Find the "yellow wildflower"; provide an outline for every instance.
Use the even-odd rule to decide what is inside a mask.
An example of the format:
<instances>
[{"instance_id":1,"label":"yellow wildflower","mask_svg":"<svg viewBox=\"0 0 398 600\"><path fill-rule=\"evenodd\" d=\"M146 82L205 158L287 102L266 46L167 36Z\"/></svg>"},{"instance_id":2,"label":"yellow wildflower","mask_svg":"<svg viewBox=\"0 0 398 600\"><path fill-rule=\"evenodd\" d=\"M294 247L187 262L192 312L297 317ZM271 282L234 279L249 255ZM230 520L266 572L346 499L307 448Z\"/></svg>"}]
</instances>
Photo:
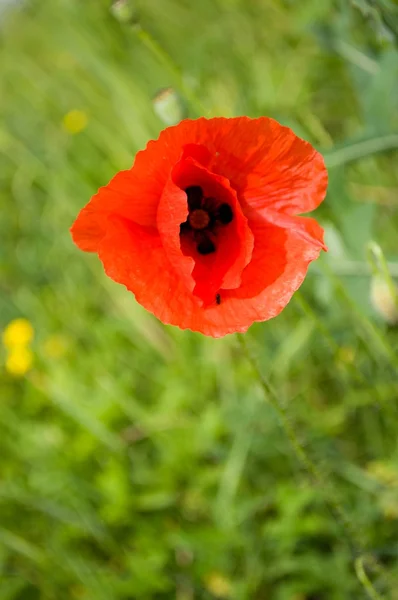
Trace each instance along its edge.
<instances>
[{"instance_id":1,"label":"yellow wildflower","mask_svg":"<svg viewBox=\"0 0 398 600\"><path fill-rule=\"evenodd\" d=\"M66 338L60 335L52 335L47 338L44 343L43 348L44 352L48 357L55 358L59 358L65 355L67 348L68 344Z\"/></svg>"},{"instance_id":2,"label":"yellow wildflower","mask_svg":"<svg viewBox=\"0 0 398 600\"><path fill-rule=\"evenodd\" d=\"M349 346L343 346L339 348L337 355L338 360L344 363L345 363L349 364L354 362L355 358L355 349Z\"/></svg>"},{"instance_id":3,"label":"yellow wildflower","mask_svg":"<svg viewBox=\"0 0 398 600\"><path fill-rule=\"evenodd\" d=\"M63 121L63 126L67 132L73 135L79 133L85 129L87 125L88 121L88 116L84 111L75 109L70 111L64 116Z\"/></svg>"},{"instance_id":4,"label":"yellow wildflower","mask_svg":"<svg viewBox=\"0 0 398 600\"><path fill-rule=\"evenodd\" d=\"M205 583L207 590L214 596L218 598L229 598L231 594L232 590L232 585L231 581L222 574L218 572L213 572L208 574L206 578Z\"/></svg>"},{"instance_id":5,"label":"yellow wildflower","mask_svg":"<svg viewBox=\"0 0 398 600\"><path fill-rule=\"evenodd\" d=\"M32 365L33 361L33 354L31 350L23 346L17 346L10 350L6 359L5 366L7 371L12 375L17 377L25 375L30 369Z\"/></svg>"},{"instance_id":6,"label":"yellow wildflower","mask_svg":"<svg viewBox=\"0 0 398 600\"><path fill-rule=\"evenodd\" d=\"M33 339L34 331L32 326L30 322L26 319L22 318L18 318L10 322L5 329L3 333L3 342L5 347L10 350L16 347L23 347L30 343Z\"/></svg>"},{"instance_id":7,"label":"yellow wildflower","mask_svg":"<svg viewBox=\"0 0 398 600\"><path fill-rule=\"evenodd\" d=\"M396 468L390 464L385 462L379 461L372 461L367 464L366 471L380 483L387 486L398 486L398 472Z\"/></svg>"},{"instance_id":8,"label":"yellow wildflower","mask_svg":"<svg viewBox=\"0 0 398 600\"><path fill-rule=\"evenodd\" d=\"M398 518L398 504L395 498L385 498L381 503L384 517L389 520L397 520Z\"/></svg>"}]
</instances>

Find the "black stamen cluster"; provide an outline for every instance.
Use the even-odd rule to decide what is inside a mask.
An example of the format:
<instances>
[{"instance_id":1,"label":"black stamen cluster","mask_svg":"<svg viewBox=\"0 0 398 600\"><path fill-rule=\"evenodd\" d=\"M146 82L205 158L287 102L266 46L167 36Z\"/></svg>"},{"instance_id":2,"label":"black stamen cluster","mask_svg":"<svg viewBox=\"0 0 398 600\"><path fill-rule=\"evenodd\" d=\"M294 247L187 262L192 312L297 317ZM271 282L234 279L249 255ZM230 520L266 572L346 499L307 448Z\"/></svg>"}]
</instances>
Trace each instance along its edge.
<instances>
[{"instance_id":1,"label":"black stamen cluster","mask_svg":"<svg viewBox=\"0 0 398 600\"><path fill-rule=\"evenodd\" d=\"M228 203L223 203L219 204L215 198L208 197L204 197L203 191L200 186L190 186L185 191L187 195L188 212L189 212L187 220L180 225L180 235L184 234L188 234L192 235L197 245L197 250L200 254L205 255L212 253L216 251L215 240L217 225L228 225L233 219L233 211ZM200 226L198 217L203 216L204 211L206 218L207 225L204 227ZM200 211L201 215L195 214L195 211ZM197 222L198 226L192 226Z\"/></svg>"}]
</instances>

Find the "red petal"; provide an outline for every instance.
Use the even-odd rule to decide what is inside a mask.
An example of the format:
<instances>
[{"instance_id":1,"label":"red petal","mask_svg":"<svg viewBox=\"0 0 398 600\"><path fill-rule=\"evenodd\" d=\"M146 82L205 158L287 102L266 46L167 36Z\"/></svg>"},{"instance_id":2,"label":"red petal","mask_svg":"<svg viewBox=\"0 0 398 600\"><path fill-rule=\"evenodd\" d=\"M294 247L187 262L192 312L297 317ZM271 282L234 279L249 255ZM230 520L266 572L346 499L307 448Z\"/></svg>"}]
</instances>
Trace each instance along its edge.
<instances>
[{"instance_id":1,"label":"red petal","mask_svg":"<svg viewBox=\"0 0 398 600\"><path fill-rule=\"evenodd\" d=\"M192 156L211 170L227 178L238 193L239 200L255 209L267 208L291 214L303 213L314 209L324 199L327 183L327 175L322 156L313 149L311 145L299 138L288 128L267 117L252 119L245 117L186 120L161 132L158 140L149 142L145 150L137 153L133 167L129 170L118 173L107 186L101 188L79 215L72 228L73 239L80 248L87 251L95 251L106 230L108 215L117 214L145 226L155 226L158 203L172 169L182 156Z\"/></svg>"},{"instance_id":2,"label":"red petal","mask_svg":"<svg viewBox=\"0 0 398 600\"><path fill-rule=\"evenodd\" d=\"M314 219L303 217L292 217L264 210L262 214L255 214L255 218L248 220L254 236L255 242L251 263L243 270L241 287L228 294L236 298L252 298L258 295L267 287L274 283L285 269L287 261L292 259L285 250L289 241L295 240L303 254L302 258L310 257L308 263L318 257L321 250L326 248L323 241L324 231Z\"/></svg>"},{"instance_id":3,"label":"red petal","mask_svg":"<svg viewBox=\"0 0 398 600\"><path fill-rule=\"evenodd\" d=\"M107 228L107 222L109 215L115 212L129 219L130 213L131 197L129 191L129 184L131 175L130 171L121 171L115 176L107 186L100 188L96 195L94 195L90 201L80 212L71 229L72 236L74 241L83 251L96 252L100 243L106 232Z\"/></svg>"},{"instance_id":4,"label":"red petal","mask_svg":"<svg viewBox=\"0 0 398 600\"><path fill-rule=\"evenodd\" d=\"M73 240L82 250L94 252L98 250L99 245L107 230L109 216L114 215L129 219L141 225L149 227L156 226L156 217L158 205L162 192L172 168L183 152L183 144L166 150L164 137L162 141L150 141L145 149L137 153L133 167L129 170L121 171L105 186L101 188L81 211L71 229ZM192 152L201 152L192 147ZM202 150L201 157L207 157L203 154Z\"/></svg>"},{"instance_id":5,"label":"red petal","mask_svg":"<svg viewBox=\"0 0 398 600\"><path fill-rule=\"evenodd\" d=\"M222 174L230 180L231 184L237 191L240 198L252 208L277 210L292 215L311 211L319 205L325 197L327 185L327 173L322 156L307 142L297 137L292 130L269 118L263 117L256 119L242 117L235 119L225 119L221 127L212 120L212 128L216 129L218 125L219 131L214 143L219 154L209 168Z\"/></svg>"},{"instance_id":6,"label":"red petal","mask_svg":"<svg viewBox=\"0 0 398 600\"><path fill-rule=\"evenodd\" d=\"M170 322L171 315L175 312L182 314L186 311L192 314L196 307L200 308L201 301L187 290L181 278L171 266L165 252L159 235L156 229L141 226L119 217L114 217L109 220L108 232L101 242L98 254L104 266L107 275L119 283L123 284L134 293L137 301L165 322Z\"/></svg>"},{"instance_id":7,"label":"red petal","mask_svg":"<svg viewBox=\"0 0 398 600\"><path fill-rule=\"evenodd\" d=\"M247 117L227 118L220 117L211 119L186 120L163 131L155 143L157 154L149 144L146 151L151 150L153 173L161 173L173 166L181 156L182 147L193 145L204 145L212 159L210 163L205 164L210 170L227 178L240 197L251 206L255 208L267 208L294 215L311 211L321 203L326 193L327 183L327 173L322 156L307 142L296 136L292 130L267 117L252 119Z\"/></svg>"},{"instance_id":8,"label":"red petal","mask_svg":"<svg viewBox=\"0 0 398 600\"><path fill-rule=\"evenodd\" d=\"M286 305L305 277L309 263L318 257L322 245L309 241L296 231L282 228L264 222L257 232L264 244L254 249L252 261L257 272L248 277L251 287L246 289L246 294L257 292L252 298L240 297L240 289L220 291L220 306L215 300L213 304L204 308L197 297L188 292L181 279L171 267L155 229L141 227L123 219L110 219L107 236L103 239L99 253L107 274L116 281L123 284L134 293L138 302L164 322L184 329L188 328L217 338L230 333L246 331L254 321L264 321L277 315ZM255 290L255 280L259 291Z\"/></svg>"}]
</instances>

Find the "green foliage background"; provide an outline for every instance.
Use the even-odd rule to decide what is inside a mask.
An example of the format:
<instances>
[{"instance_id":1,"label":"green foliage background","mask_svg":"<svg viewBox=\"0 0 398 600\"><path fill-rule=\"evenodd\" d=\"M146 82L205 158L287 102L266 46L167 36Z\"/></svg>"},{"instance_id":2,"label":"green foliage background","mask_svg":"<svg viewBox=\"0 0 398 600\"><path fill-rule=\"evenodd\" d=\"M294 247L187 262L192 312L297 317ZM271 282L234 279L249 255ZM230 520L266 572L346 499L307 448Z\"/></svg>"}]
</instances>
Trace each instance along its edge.
<instances>
[{"instance_id":1,"label":"green foliage background","mask_svg":"<svg viewBox=\"0 0 398 600\"><path fill-rule=\"evenodd\" d=\"M34 324L34 366L23 378L12 377L5 368L6 349L0 353L0 600L148 600L229 598L239 600L332 600L398 597L398 427L397 330L388 326L372 307L366 246L372 239L379 243L397 276L398 188L397 156L398 136L398 6L395 0L343 0L135 0L133 25L117 22L105 0L38 0L0 18L1 121L0 328L21 315ZM135 153L165 126L154 110L153 99L159 89L171 86L179 95L184 116L269 115L290 126L324 153L330 169L329 194L316 216L326 228L330 251L314 265L301 289L278 319L252 326L246 339L288 413L289 423L322 475L323 485L313 480L296 456L235 335L217 341L162 325L137 305L132 295L106 278L97 257L80 253L72 244L68 230L79 209L117 170L130 167ZM88 114L87 128L73 136L64 127L64 116L73 109ZM325 495L343 508L351 526L344 528L329 510ZM361 573L362 558L351 551L354 537L371 557L362 559L372 588Z\"/></svg>"}]
</instances>

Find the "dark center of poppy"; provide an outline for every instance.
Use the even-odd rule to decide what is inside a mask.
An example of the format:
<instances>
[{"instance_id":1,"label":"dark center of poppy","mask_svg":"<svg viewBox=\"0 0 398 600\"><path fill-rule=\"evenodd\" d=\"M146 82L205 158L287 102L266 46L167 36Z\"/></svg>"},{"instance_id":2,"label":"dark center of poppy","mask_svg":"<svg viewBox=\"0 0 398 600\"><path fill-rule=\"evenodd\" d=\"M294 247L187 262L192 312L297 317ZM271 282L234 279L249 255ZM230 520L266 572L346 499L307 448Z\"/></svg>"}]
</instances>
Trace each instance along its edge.
<instances>
[{"instance_id":1,"label":"dark center of poppy","mask_svg":"<svg viewBox=\"0 0 398 600\"><path fill-rule=\"evenodd\" d=\"M191 227L196 230L200 230L205 229L209 225L210 221L210 217L208 212L202 209L196 209L189 213L188 220Z\"/></svg>"},{"instance_id":2,"label":"dark center of poppy","mask_svg":"<svg viewBox=\"0 0 398 600\"><path fill-rule=\"evenodd\" d=\"M231 206L227 203L220 203L214 198L204 196L201 186L191 186L186 189L188 209L188 217L186 221L180 225L180 235L187 235L193 238L198 252L203 255L211 254L216 251L216 240L218 227L227 225L233 220L234 216Z\"/></svg>"}]
</instances>

